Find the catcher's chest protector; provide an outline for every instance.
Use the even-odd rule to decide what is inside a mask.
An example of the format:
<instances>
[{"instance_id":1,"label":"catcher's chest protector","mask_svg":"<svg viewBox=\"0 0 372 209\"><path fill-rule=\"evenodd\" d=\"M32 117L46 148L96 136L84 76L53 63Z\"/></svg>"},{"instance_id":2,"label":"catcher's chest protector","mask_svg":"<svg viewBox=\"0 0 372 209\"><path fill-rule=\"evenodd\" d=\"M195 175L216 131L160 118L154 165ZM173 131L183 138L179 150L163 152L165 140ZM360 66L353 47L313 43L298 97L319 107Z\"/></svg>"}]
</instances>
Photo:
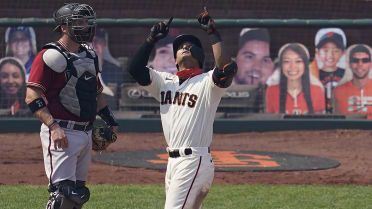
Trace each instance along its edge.
<instances>
[{"instance_id":1,"label":"catcher's chest protector","mask_svg":"<svg viewBox=\"0 0 372 209\"><path fill-rule=\"evenodd\" d=\"M75 115L84 120L91 120L95 118L97 106L97 77L99 70L98 63L98 59L94 51L89 49L87 46L82 45L83 50L78 53L72 53L67 51L55 43L50 43L42 48L53 48L58 50L67 60L67 66L64 71L66 78L66 84L59 94L59 101L67 111Z\"/></svg>"}]
</instances>

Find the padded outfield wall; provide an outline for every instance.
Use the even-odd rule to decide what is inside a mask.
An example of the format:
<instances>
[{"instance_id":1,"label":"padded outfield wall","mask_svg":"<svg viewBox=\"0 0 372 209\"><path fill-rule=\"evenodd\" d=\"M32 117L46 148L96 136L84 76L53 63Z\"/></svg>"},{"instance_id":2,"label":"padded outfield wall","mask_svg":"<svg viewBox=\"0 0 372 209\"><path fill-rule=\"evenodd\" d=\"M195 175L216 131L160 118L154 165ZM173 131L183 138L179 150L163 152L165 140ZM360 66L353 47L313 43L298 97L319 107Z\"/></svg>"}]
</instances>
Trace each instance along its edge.
<instances>
[{"instance_id":1,"label":"padded outfield wall","mask_svg":"<svg viewBox=\"0 0 372 209\"><path fill-rule=\"evenodd\" d=\"M263 119L259 120L239 119L216 119L214 125L214 133L229 133L250 132L255 131L259 132L268 131L293 130L314 130L337 129L357 129L372 130L372 121L360 119ZM149 132L162 132L162 126L159 118L133 119L119 119L120 128L119 132L136 132L140 133ZM21 132L39 132L41 123L37 119L31 118L2 118L0 121L0 133ZM96 124L103 123L99 119Z\"/></svg>"}]
</instances>

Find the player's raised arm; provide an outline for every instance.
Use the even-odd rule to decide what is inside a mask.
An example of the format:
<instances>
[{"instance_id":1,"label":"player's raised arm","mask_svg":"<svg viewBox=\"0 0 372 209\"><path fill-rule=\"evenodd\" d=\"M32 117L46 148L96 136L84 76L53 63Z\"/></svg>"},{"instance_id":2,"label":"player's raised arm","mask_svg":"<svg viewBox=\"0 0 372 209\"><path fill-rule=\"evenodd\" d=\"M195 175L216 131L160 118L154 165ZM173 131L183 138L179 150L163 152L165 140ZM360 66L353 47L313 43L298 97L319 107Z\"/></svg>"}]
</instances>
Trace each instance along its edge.
<instances>
[{"instance_id":1,"label":"player's raised arm","mask_svg":"<svg viewBox=\"0 0 372 209\"><path fill-rule=\"evenodd\" d=\"M222 39L218 31L217 32L216 26L213 19L205 8L204 11L199 15L198 20L201 26L201 28L207 32L211 43L215 62L216 67L213 74L214 83L218 86L222 88L226 88L231 85L233 78L238 70L236 63L231 60L226 54L223 48Z\"/></svg>"},{"instance_id":2,"label":"player's raised arm","mask_svg":"<svg viewBox=\"0 0 372 209\"><path fill-rule=\"evenodd\" d=\"M156 42L166 37L169 31L170 24L174 18L172 16L167 22L163 21L156 24L152 27L149 35L146 40L138 50L132 60L128 68L129 72L137 82L141 85L149 85L151 82L149 73L149 69L146 66L148 62L151 52Z\"/></svg>"},{"instance_id":3,"label":"player's raised arm","mask_svg":"<svg viewBox=\"0 0 372 209\"><path fill-rule=\"evenodd\" d=\"M223 46L221 37L219 33L216 28L216 26L214 20L210 15L208 11L206 9L199 15L198 19L198 23L199 22L202 29L206 31L208 35L212 46L214 58L216 65L218 68L222 68L225 64L229 63L230 59L224 54Z\"/></svg>"}]
</instances>

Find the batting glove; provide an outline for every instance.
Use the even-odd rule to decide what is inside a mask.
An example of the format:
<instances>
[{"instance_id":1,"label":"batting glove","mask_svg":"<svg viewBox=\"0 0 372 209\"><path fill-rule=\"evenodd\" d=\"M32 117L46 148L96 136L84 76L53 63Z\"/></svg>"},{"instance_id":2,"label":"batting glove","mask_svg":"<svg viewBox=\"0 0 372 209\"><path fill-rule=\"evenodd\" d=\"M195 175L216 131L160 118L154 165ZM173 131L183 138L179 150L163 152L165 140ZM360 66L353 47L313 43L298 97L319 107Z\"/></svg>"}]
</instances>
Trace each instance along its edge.
<instances>
[{"instance_id":1,"label":"batting glove","mask_svg":"<svg viewBox=\"0 0 372 209\"><path fill-rule=\"evenodd\" d=\"M167 36L167 35L169 31L169 28L171 21L172 23L173 17L171 17L168 22L163 21L156 24L152 27L148 38L147 37L147 41L151 43L155 43L161 39L162 39Z\"/></svg>"},{"instance_id":2,"label":"batting glove","mask_svg":"<svg viewBox=\"0 0 372 209\"><path fill-rule=\"evenodd\" d=\"M198 19L198 23L199 22L202 29L206 31L207 31L208 34L211 34L215 32L216 28L216 27L215 23L213 19L209 14L207 10L205 10L199 15Z\"/></svg>"}]
</instances>

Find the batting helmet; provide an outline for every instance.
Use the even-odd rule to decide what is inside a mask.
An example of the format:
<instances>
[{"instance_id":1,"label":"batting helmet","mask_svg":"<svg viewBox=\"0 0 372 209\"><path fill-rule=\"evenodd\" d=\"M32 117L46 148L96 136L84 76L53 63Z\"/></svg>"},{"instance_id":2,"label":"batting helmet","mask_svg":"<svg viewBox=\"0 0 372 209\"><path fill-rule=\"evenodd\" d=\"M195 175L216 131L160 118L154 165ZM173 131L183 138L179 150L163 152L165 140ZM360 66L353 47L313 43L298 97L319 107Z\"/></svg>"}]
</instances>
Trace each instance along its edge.
<instances>
[{"instance_id":1,"label":"batting helmet","mask_svg":"<svg viewBox=\"0 0 372 209\"><path fill-rule=\"evenodd\" d=\"M201 56L193 57L195 58L199 61L200 67L201 68L202 68L204 61L204 54L202 45L200 41L197 37L192 35L183 34L178 36L177 36L173 42L173 49L174 57L176 60L176 55L179 48L183 43L188 42L189 42L195 45L201 49L200 51L202 52Z\"/></svg>"},{"instance_id":2,"label":"batting helmet","mask_svg":"<svg viewBox=\"0 0 372 209\"><path fill-rule=\"evenodd\" d=\"M61 25L67 25L70 30L71 34L71 39L78 43L82 43L91 42L95 34L96 26L96 14L92 7L86 4L70 3L63 6L53 13L53 17L57 25L57 27L53 30L61 32ZM78 20L82 20L80 19L84 19L88 20L87 25L83 25L79 24Z\"/></svg>"}]
</instances>

